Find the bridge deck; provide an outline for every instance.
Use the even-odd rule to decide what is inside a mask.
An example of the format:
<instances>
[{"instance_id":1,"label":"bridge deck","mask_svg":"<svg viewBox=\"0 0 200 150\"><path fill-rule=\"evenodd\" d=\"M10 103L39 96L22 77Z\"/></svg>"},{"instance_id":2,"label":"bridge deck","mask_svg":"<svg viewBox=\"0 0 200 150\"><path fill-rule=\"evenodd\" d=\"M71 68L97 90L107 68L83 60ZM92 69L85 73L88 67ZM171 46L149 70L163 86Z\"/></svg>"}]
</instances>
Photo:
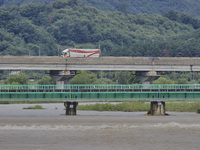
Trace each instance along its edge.
<instances>
[{"instance_id":1,"label":"bridge deck","mask_svg":"<svg viewBox=\"0 0 200 150\"><path fill-rule=\"evenodd\" d=\"M3 70L9 70L7 69L14 70L116 70L139 71L148 71L152 70L152 65L154 65L154 70L157 71L200 71L200 57L158 57L158 59L153 61L151 58L147 57L110 57L88 58L64 58L56 56L0 56L0 69Z\"/></svg>"}]
</instances>

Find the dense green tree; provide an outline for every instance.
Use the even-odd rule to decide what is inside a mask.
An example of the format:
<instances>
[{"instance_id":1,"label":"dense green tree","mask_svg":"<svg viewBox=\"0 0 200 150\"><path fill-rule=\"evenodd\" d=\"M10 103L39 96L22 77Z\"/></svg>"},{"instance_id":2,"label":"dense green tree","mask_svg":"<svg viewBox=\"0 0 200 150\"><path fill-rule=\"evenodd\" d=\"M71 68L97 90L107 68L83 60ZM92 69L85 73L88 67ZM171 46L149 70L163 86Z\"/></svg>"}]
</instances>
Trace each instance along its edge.
<instances>
[{"instance_id":1,"label":"dense green tree","mask_svg":"<svg viewBox=\"0 0 200 150\"><path fill-rule=\"evenodd\" d=\"M38 46L34 44L31 43L27 44L27 45L29 49L29 56L35 55L39 56L39 52L40 50L39 46Z\"/></svg>"},{"instance_id":2,"label":"dense green tree","mask_svg":"<svg viewBox=\"0 0 200 150\"><path fill-rule=\"evenodd\" d=\"M178 11L172 10L168 11L170 12L163 12L163 16L164 16L170 19L171 20L175 21L179 20L179 15Z\"/></svg>"},{"instance_id":3,"label":"dense green tree","mask_svg":"<svg viewBox=\"0 0 200 150\"><path fill-rule=\"evenodd\" d=\"M68 5L69 1L70 0L58 0L54 2L53 3L53 8L58 9L64 8Z\"/></svg>"},{"instance_id":4,"label":"dense green tree","mask_svg":"<svg viewBox=\"0 0 200 150\"><path fill-rule=\"evenodd\" d=\"M27 75L23 74L16 74L18 75L14 75L8 76L8 77L4 82L5 84L20 85L27 85L28 83L28 79Z\"/></svg>"},{"instance_id":5,"label":"dense green tree","mask_svg":"<svg viewBox=\"0 0 200 150\"><path fill-rule=\"evenodd\" d=\"M39 80L36 82L40 85L48 85L55 84L55 80L54 82L51 77L47 75L44 76Z\"/></svg>"},{"instance_id":6,"label":"dense green tree","mask_svg":"<svg viewBox=\"0 0 200 150\"><path fill-rule=\"evenodd\" d=\"M79 75L78 73L73 79L72 78L70 82L72 83L70 84L93 84L97 79L96 75L93 73L85 71L80 71Z\"/></svg>"},{"instance_id":7,"label":"dense green tree","mask_svg":"<svg viewBox=\"0 0 200 150\"><path fill-rule=\"evenodd\" d=\"M80 71L80 73L79 73L71 80L71 84L117 84L115 83L122 84L130 84L139 83L139 81L136 77L134 73L134 72L101 72L102 71L97 72L85 71Z\"/></svg>"},{"instance_id":8,"label":"dense green tree","mask_svg":"<svg viewBox=\"0 0 200 150\"><path fill-rule=\"evenodd\" d=\"M175 83L171 80L164 77L160 77L160 78L153 82L153 84L173 84Z\"/></svg>"},{"instance_id":9,"label":"dense green tree","mask_svg":"<svg viewBox=\"0 0 200 150\"><path fill-rule=\"evenodd\" d=\"M120 11L124 13L128 12L127 11L127 5L124 1L121 5L120 3L119 11Z\"/></svg>"},{"instance_id":10,"label":"dense green tree","mask_svg":"<svg viewBox=\"0 0 200 150\"><path fill-rule=\"evenodd\" d=\"M93 84L114 84L114 83L111 79L105 78L101 78L97 79L94 83L93 81Z\"/></svg>"},{"instance_id":11,"label":"dense green tree","mask_svg":"<svg viewBox=\"0 0 200 150\"><path fill-rule=\"evenodd\" d=\"M69 6L72 6L73 7L78 5L79 4L79 0L69 0L69 4L68 2Z\"/></svg>"},{"instance_id":12,"label":"dense green tree","mask_svg":"<svg viewBox=\"0 0 200 150\"><path fill-rule=\"evenodd\" d=\"M187 79L183 78L178 79L175 83L178 84L188 84L189 83Z\"/></svg>"},{"instance_id":13,"label":"dense green tree","mask_svg":"<svg viewBox=\"0 0 200 150\"><path fill-rule=\"evenodd\" d=\"M32 3L28 5L28 7L25 5L22 6L20 10L20 14L24 17L32 18L36 18L39 14L40 13L46 10L47 7L44 5L42 5L38 3L36 4L37 3Z\"/></svg>"}]
</instances>

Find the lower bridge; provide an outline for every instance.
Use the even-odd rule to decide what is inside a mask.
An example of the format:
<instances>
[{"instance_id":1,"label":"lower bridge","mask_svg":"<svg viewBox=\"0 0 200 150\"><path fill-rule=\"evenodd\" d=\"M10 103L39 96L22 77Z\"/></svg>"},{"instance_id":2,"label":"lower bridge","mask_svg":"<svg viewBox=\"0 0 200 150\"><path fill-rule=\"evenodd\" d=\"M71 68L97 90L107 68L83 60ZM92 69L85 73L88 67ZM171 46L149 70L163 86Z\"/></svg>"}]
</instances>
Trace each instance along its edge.
<instances>
[{"instance_id":1,"label":"lower bridge","mask_svg":"<svg viewBox=\"0 0 200 150\"><path fill-rule=\"evenodd\" d=\"M101 85L96 85L0 85L0 101L64 101L64 105L66 106L66 115L76 115L76 109L78 102L93 101L123 101L144 100L151 100L150 114L155 115L165 115L165 101L170 100L200 100L200 84L141 84L121 85L115 84L111 85Z\"/></svg>"}]
</instances>

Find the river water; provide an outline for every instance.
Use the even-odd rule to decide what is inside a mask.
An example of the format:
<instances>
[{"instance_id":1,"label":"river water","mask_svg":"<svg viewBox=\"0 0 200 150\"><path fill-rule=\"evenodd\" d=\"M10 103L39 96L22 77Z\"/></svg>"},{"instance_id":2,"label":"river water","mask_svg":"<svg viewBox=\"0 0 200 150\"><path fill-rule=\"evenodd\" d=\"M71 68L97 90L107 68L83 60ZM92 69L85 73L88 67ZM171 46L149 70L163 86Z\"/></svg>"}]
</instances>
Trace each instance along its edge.
<instances>
[{"instance_id":1,"label":"river water","mask_svg":"<svg viewBox=\"0 0 200 150\"><path fill-rule=\"evenodd\" d=\"M25 110L22 108L30 106L33 104L17 104L13 105L0 105L0 149L5 150L63 150L153 150L157 149L168 150L200 150L200 115L195 113L169 112L170 116L145 116L145 112L108 112L86 111L77 111L77 116L65 116L64 113L65 113L63 104L39 104L47 109L41 110Z\"/></svg>"}]
</instances>

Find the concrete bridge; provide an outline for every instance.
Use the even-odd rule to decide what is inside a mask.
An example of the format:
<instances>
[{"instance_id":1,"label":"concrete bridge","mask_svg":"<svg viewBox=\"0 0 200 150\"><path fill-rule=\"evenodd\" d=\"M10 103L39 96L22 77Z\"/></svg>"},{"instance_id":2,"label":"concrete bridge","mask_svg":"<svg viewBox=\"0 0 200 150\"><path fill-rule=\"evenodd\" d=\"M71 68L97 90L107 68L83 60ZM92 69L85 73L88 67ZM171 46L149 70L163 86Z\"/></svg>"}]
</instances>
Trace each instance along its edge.
<instances>
[{"instance_id":1,"label":"concrete bridge","mask_svg":"<svg viewBox=\"0 0 200 150\"><path fill-rule=\"evenodd\" d=\"M111 57L89 58L66 58L55 56L0 56L0 70L50 70L51 75L58 83L58 84L71 78L75 75L75 71L80 70L93 70L116 71L136 71L136 74L140 79L143 83L150 83L156 79L160 76L161 72L172 71L200 71L200 58L196 57L155 57L157 58L151 57Z\"/></svg>"},{"instance_id":2,"label":"concrete bridge","mask_svg":"<svg viewBox=\"0 0 200 150\"><path fill-rule=\"evenodd\" d=\"M56 56L0 56L0 70L56 70L104 70L115 71L119 70L132 71L151 71L152 69L156 71L200 71L200 57L155 57L157 58L149 57L111 57L89 58L64 58Z\"/></svg>"}]
</instances>

